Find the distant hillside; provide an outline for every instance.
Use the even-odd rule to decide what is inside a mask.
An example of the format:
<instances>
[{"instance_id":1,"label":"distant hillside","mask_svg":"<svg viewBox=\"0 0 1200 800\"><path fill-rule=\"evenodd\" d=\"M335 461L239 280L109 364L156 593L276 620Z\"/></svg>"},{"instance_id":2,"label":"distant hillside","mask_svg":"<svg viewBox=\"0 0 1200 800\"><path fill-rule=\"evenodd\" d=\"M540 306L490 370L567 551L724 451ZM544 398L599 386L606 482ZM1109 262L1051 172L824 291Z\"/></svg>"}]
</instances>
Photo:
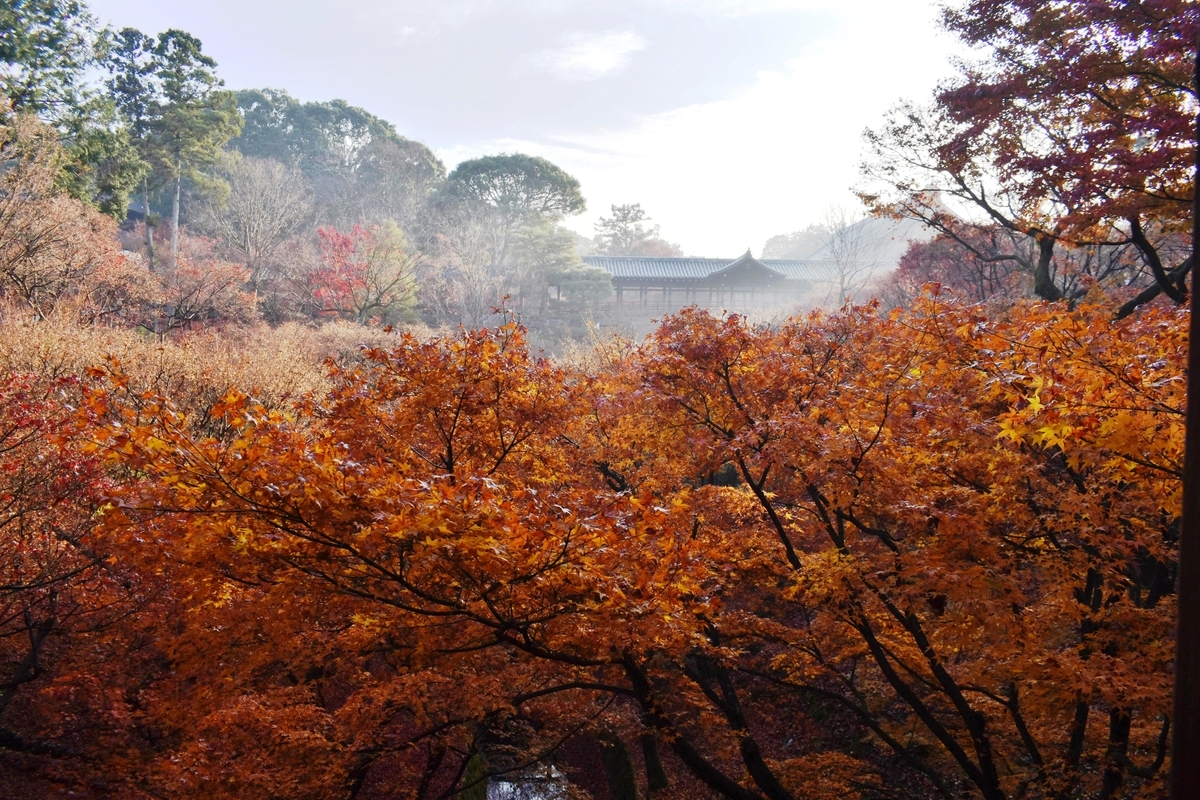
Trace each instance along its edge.
<instances>
[{"instance_id":1,"label":"distant hillside","mask_svg":"<svg viewBox=\"0 0 1200 800\"><path fill-rule=\"evenodd\" d=\"M803 230L774 236L767 240L762 249L761 257L777 259L808 259L813 253L822 248L826 234L825 229L819 225L811 225Z\"/></svg>"},{"instance_id":2,"label":"distant hillside","mask_svg":"<svg viewBox=\"0 0 1200 800\"><path fill-rule=\"evenodd\" d=\"M846 235L862 242L865 257L874 263L876 271L886 271L894 268L912 240L929 240L934 234L927 228L914 220L898 220L876 217L867 217L850 225ZM763 246L762 258L772 258L818 260L829 260L833 257L829 247L830 232L823 224L813 224L802 230L771 237Z\"/></svg>"}]
</instances>

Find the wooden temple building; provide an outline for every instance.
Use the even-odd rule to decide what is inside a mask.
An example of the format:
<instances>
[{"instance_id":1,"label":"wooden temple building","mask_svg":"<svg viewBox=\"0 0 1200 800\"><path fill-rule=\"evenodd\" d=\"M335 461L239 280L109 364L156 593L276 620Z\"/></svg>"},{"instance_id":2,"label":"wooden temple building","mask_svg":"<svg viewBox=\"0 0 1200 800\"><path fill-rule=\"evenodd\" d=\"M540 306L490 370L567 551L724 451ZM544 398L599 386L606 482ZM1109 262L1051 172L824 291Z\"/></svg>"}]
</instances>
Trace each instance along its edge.
<instances>
[{"instance_id":1,"label":"wooden temple building","mask_svg":"<svg viewBox=\"0 0 1200 800\"><path fill-rule=\"evenodd\" d=\"M837 267L832 262L808 260L756 259L748 251L737 259L586 256L582 259L588 265L611 273L613 290L611 309L615 317L643 317L675 312L684 307L694 305L715 311L739 313L813 305L822 302L831 289L837 287Z\"/></svg>"}]
</instances>

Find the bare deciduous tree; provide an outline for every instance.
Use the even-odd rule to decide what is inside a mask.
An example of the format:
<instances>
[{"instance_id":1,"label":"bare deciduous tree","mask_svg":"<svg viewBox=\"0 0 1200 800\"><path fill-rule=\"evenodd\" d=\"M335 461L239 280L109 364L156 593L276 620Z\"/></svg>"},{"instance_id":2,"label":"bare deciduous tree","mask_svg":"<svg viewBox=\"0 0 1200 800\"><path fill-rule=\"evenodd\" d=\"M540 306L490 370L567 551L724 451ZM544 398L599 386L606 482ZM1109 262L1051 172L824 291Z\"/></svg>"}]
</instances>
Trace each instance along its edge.
<instances>
[{"instance_id":1,"label":"bare deciduous tree","mask_svg":"<svg viewBox=\"0 0 1200 800\"><path fill-rule=\"evenodd\" d=\"M280 258L288 241L304 231L313 220L313 196L311 187L299 170L269 159L244 158L227 172L229 191L223 202L208 199L198 212L197 228L216 239L227 257L245 264L250 274L250 285L258 292L281 269Z\"/></svg>"},{"instance_id":2,"label":"bare deciduous tree","mask_svg":"<svg viewBox=\"0 0 1200 800\"><path fill-rule=\"evenodd\" d=\"M49 314L63 297L74 294L100 268L119 257L114 220L63 194L54 184L63 154L55 131L28 115L12 114L0 124L0 297L8 297L34 311L39 317Z\"/></svg>"},{"instance_id":3,"label":"bare deciduous tree","mask_svg":"<svg viewBox=\"0 0 1200 800\"><path fill-rule=\"evenodd\" d=\"M469 213L469 209L460 206L447 209L439 218L439 232L433 236L426 248L426 258L419 268L421 304L440 322L458 323L474 329L491 321L494 308L501 304L507 279L505 269L492 260L495 239L494 228L486 216Z\"/></svg>"},{"instance_id":4,"label":"bare deciduous tree","mask_svg":"<svg viewBox=\"0 0 1200 800\"><path fill-rule=\"evenodd\" d=\"M880 236L869 224L869 219L863 212L831 205L824 210L820 224L822 232L822 246L815 257L831 262L833 266L832 284L825 302L840 304L852 299L870 280L880 265L881 245Z\"/></svg>"},{"instance_id":5,"label":"bare deciduous tree","mask_svg":"<svg viewBox=\"0 0 1200 800\"><path fill-rule=\"evenodd\" d=\"M390 220L396 223L407 232L417 223L425 203L445 176L444 167L423 144L406 139L381 138L372 141L363 151L351 195L346 204L346 213L350 214L350 206L356 206L357 221L364 223L383 224Z\"/></svg>"}]
</instances>

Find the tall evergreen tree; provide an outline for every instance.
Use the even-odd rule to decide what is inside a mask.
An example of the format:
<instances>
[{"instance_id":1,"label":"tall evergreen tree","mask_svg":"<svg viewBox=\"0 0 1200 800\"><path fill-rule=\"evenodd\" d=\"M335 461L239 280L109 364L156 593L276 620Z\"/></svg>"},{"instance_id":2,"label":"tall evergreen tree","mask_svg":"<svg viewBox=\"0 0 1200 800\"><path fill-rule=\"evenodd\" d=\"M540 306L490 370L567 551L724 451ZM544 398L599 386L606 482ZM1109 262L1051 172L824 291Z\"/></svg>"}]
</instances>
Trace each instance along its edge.
<instances>
[{"instance_id":1,"label":"tall evergreen tree","mask_svg":"<svg viewBox=\"0 0 1200 800\"><path fill-rule=\"evenodd\" d=\"M133 145L131 134L116 113L111 97L89 81L89 71L96 66L98 53L107 49L108 37L82 3L72 0L13 0L0 4L0 89L11 112L32 114L57 128L63 148L56 177L59 187L118 219L126 213L129 195L145 169Z\"/></svg>"},{"instance_id":2,"label":"tall evergreen tree","mask_svg":"<svg viewBox=\"0 0 1200 800\"><path fill-rule=\"evenodd\" d=\"M0 5L0 85L13 110L53 117L76 107L93 54L92 43L95 30L95 20L78 0L11 0Z\"/></svg>"},{"instance_id":3,"label":"tall evergreen tree","mask_svg":"<svg viewBox=\"0 0 1200 800\"><path fill-rule=\"evenodd\" d=\"M133 28L125 28L109 38L105 61L109 76L107 86L118 113L124 120L144 164L154 161L152 151L155 141L152 132L159 105L158 91L154 79L155 65L153 59L154 39ZM155 259L150 197L152 175L149 170L142 170L141 190L146 247L150 270L154 269Z\"/></svg>"},{"instance_id":4,"label":"tall evergreen tree","mask_svg":"<svg viewBox=\"0 0 1200 800\"><path fill-rule=\"evenodd\" d=\"M154 126L160 167L174 184L171 219L171 256L173 261L178 251L178 233L182 182L184 177L202 178L202 169L220 160L223 146L242 128L233 93L222 89L223 83L215 74L216 61L203 53L200 40L185 31L170 29L159 36L153 47L153 61L161 95L159 113Z\"/></svg>"}]
</instances>

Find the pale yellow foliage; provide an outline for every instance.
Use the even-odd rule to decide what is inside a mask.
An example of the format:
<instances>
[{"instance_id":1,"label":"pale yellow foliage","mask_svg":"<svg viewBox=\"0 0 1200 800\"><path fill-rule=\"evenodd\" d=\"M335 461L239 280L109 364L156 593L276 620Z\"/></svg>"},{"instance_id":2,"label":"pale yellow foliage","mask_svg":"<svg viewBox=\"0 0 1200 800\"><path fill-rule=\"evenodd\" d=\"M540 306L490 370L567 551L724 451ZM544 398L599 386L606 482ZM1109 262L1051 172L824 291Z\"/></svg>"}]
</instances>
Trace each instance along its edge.
<instances>
[{"instance_id":1,"label":"pale yellow foliage","mask_svg":"<svg viewBox=\"0 0 1200 800\"><path fill-rule=\"evenodd\" d=\"M76 316L65 314L39 319L17 307L0 308L0 369L7 373L32 373L52 378L87 375L88 369L116 364L129 379L131 391L160 393L183 407L204 412L233 386L252 391L261 402L274 407L311 393L322 394L330 388L325 361L329 359L344 364L358 360L364 348L387 347L397 335L351 323L336 322L315 328L292 322L275 328L265 325L198 331L160 341L150 334L133 330L80 324ZM432 334L422 328L411 332L423 338Z\"/></svg>"}]
</instances>

